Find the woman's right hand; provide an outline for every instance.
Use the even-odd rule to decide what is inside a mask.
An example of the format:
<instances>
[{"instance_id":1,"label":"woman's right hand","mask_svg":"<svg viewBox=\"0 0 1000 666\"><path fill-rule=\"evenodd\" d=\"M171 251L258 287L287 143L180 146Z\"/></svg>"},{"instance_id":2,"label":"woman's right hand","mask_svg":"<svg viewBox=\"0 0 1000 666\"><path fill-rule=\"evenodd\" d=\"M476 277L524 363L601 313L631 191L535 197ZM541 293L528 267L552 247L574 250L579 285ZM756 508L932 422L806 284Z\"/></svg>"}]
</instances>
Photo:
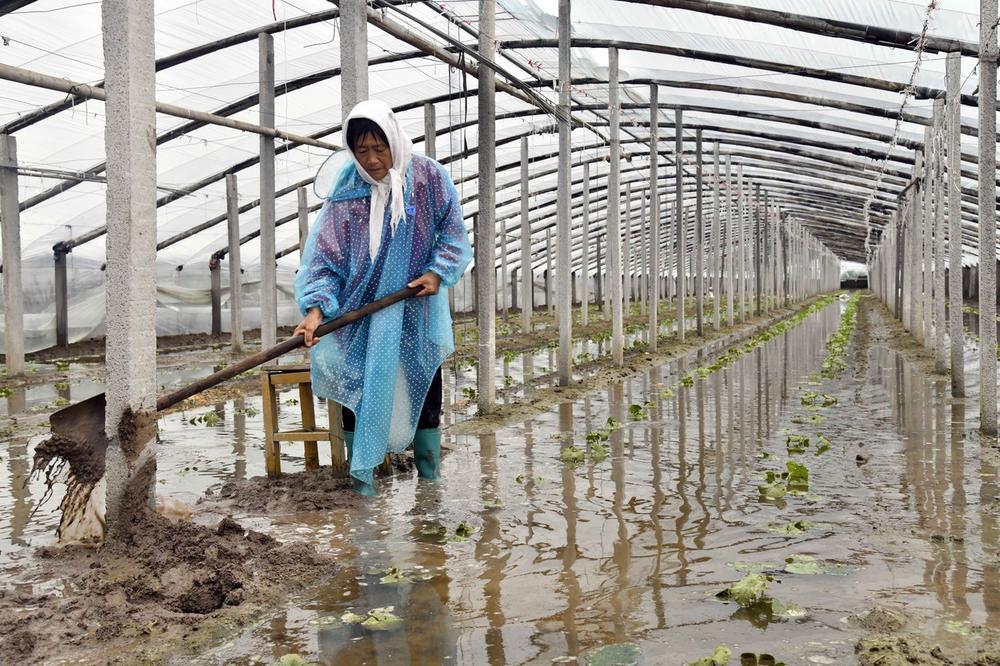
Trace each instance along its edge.
<instances>
[{"instance_id":1,"label":"woman's right hand","mask_svg":"<svg viewBox=\"0 0 1000 666\"><path fill-rule=\"evenodd\" d=\"M293 332L293 335L303 335L306 348L310 347L319 342L319 338L314 335L316 330L322 323L323 318L321 309L314 306L309 312L305 318L298 324Z\"/></svg>"}]
</instances>

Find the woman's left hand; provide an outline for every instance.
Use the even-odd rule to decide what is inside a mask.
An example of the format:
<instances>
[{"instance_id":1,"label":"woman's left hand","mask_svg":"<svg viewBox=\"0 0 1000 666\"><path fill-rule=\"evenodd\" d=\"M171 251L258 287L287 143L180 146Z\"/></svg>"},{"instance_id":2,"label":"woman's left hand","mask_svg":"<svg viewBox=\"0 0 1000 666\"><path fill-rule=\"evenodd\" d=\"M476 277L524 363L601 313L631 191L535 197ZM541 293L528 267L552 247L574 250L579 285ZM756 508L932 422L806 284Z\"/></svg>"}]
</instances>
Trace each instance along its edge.
<instances>
[{"instance_id":1,"label":"woman's left hand","mask_svg":"<svg viewBox=\"0 0 1000 666\"><path fill-rule=\"evenodd\" d=\"M429 296L439 293L441 277L432 271L428 271L418 278L410 282L407 287L420 287L421 291L416 294L416 296Z\"/></svg>"}]
</instances>

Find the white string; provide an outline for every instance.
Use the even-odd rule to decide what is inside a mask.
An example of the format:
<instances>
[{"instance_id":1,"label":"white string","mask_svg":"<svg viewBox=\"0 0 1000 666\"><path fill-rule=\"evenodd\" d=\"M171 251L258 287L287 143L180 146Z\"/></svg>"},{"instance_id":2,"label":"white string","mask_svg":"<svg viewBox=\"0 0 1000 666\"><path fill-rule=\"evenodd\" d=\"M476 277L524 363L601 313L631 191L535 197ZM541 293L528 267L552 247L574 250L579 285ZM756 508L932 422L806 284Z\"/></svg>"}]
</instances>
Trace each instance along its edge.
<instances>
[{"instance_id":1,"label":"white string","mask_svg":"<svg viewBox=\"0 0 1000 666\"><path fill-rule=\"evenodd\" d=\"M880 188L888 166L888 161L899 141L904 112L915 91L915 82L921 66L926 46L926 36L933 13L937 8L938 0L930 0L925 11L925 15L920 34L915 45L916 60L908 82L903 90L903 97L895 123L889 147L876 175L874 187L866 199L863 206L863 216L865 223L865 240L864 244L866 259L870 262L872 253L871 242L871 230L870 207L876 195Z\"/></svg>"}]
</instances>

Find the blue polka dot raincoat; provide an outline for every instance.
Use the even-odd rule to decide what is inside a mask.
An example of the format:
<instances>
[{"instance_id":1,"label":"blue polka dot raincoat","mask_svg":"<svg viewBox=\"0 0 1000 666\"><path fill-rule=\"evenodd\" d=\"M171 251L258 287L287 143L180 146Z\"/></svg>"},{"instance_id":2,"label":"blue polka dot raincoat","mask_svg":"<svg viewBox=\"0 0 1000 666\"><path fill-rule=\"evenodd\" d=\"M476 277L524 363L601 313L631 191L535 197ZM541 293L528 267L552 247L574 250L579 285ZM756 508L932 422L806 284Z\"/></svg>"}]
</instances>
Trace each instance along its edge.
<instances>
[{"instance_id":1,"label":"blue polka dot raincoat","mask_svg":"<svg viewBox=\"0 0 1000 666\"><path fill-rule=\"evenodd\" d=\"M412 440L424 400L436 369L455 350L446 288L455 285L471 261L472 252L462 215L460 199L450 176L438 162L424 156L411 154L411 142L403 133L389 106L370 100L355 107L348 119L364 116L378 123L388 137L394 165L380 183L373 180L355 160L347 164L335 178L335 183L310 232L294 287L297 303L304 316L312 307L320 307L325 321L401 289L428 270L440 275L442 289L434 296L407 299L325 336L312 350L313 392L348 407L357 415L350 474L363 482L372 483L373 471L388 451L401 452Z\"/></svg>"}]
</instances>

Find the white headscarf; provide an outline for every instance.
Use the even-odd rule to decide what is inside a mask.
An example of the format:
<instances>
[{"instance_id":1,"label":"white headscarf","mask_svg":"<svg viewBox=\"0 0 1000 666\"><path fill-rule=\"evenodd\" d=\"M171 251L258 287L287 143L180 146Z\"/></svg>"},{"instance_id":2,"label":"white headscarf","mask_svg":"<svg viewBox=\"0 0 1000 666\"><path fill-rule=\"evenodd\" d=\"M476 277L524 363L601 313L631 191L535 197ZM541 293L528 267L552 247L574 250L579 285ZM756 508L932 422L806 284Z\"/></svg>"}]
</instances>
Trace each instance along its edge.
<instances>
[{"instance_id":1,"label":"white headscarf","mask_svg":"<svg viewBox=\"0 0 1000 666\"><path fill-rule=\"evenodd\" d=\"M403 184L405 173L411 161L412 149L412 140L404 134L392 110L386 103L376 100L367 100L359 103L352 109L344 124L345 137L348 123L353 119L362 118L369 119L378 125L387 137L393 161L387 175L380 181L375 181L365 170L354 155L353 150L349 151L362 178L372 186L372 192L369 223L370 257L373 261L380 247L385 206L391 195L390 225L393 232L404 215Z\"/></svg>"}]
</instances>

